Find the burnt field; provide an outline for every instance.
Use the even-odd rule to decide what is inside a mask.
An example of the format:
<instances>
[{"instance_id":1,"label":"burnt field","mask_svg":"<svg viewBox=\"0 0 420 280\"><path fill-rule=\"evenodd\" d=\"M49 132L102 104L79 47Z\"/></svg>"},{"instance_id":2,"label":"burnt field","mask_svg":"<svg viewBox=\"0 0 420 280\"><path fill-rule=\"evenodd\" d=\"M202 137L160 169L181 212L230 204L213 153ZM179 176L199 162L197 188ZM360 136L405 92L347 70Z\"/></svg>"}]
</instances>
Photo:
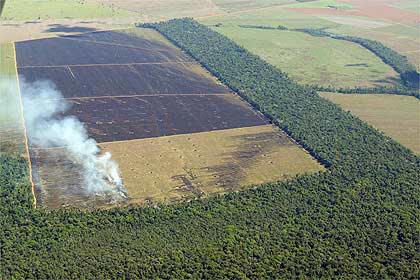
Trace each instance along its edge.
<instances>
[{"instance_id":1,"label":"burnt field","mask_svg":"<svg viewBox=\"0 0 420 280\"><path fill-rule=\"evenodd\" d=\"M16 43L17 61L19 67L38 66L57 66L97 64L115 64L138 63L150 63L174 61L180 62L183 61L193 61L189 57L176 49L159 43L153 45L152 42L146 39L137 39L136 46L80 40L69 37L61 37L59 38L50 38ZM121 36L116 32L108 32L110 36ZM133 36L124 35L129 38L137 38Z\"/></svg>"},{"instance_id":2,"label":"burnt field","mask_svg":"<svg viewBox=\"0 0 420 280\"><path fill-rule=\"evenodd\" d=\"M127 140L208 131L268 124L266 120L238 97L232 94L222 95L182 95L160 96L119 97L105 98L88 98L71 100L72 108L69 112L70 115L76 115L87 126L90 136L100 142L105 142Z\"/></svg>"},{"instance_id":3,"label":"burnt field","mask_svg":"<svg viewBox=\"0 0 420 280\"><path fill-rule=\"evenodd\" d=\"M142 204L146 201L175 201L191 198L191 191L199 196L241 189L245 185L283 179L305 170L317 170L322 167L284 135L279 138L279 134L268 125L268 120L225 86L198 64L155 31L142 29L120 32L97 32L88 34L16 43L17 64L21 87L25 91L24 82L51 81L71 108L64 115L77 117L84 125L90 137L97 141L101 149L111 152L121 166L123 181L127 183L129 201ZM82 168L75 159L69 157L60 145L54 143L53 148L43 149L29 144L38 203L51 209L69 206L88 208L107 205L110 201L108 197L100 197L82 192ZM164 169L176 169L175 173L165 174L160 163L169 163ZM136 147L132 158L127 148ZM162 136L179 137L175 142ZM157 165L156 169L150 169L152 162ZM293 154L299 155L297 159L289 158ZM191 188L191 180L197 183ZM197 139L193 144L190 139Z\"/></svg>"},{"instance_id":4,"label":"burnt field","mask_svg":"<svg viewBox=\"0 0 420 280\"><path fill-rule=\"evenodd\" d=\"M32 147L30 151L33 173L33 179L36 185L36 197L38 204L50 209L55 209L70 206L75 206L85 208L103 207L110 204L114 203L111 197L105 195L101 195L84 192L82 187L83 181L83 170L79 162L70 156L66 149L62 148L39 149Z\"/></svg>"},{"instance_id":5,"label":"burnt field","mask_svg":"<svg viewBox=\"0 0 420 280\"><path fill-rule=\"evenodd\" d=\"M138 95L163 94L201 94L226 93L230 90L218 83L202 69L197 65L189 63L167 63L163 64L139 64L117 65L74 66L56 67L28 67L19 68L19 74L28 82L32 82L42 80L48 80L52 81L65 98L95 96Z\"/></svg>"}]
</instances>

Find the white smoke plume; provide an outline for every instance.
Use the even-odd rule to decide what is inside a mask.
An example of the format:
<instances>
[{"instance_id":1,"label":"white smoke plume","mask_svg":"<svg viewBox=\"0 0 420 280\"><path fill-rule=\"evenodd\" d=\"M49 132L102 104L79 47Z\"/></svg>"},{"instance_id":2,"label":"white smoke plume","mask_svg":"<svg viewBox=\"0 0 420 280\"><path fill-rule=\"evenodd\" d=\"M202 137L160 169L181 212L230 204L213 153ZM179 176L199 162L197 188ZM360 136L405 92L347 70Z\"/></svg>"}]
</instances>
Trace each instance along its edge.
<instances>
[{"instance_id":1,"label":"white smoke plume","mask_svg":"<svg viewBox=\"0 0 420 280\"><path fill-rule=\"evenodd\" d=\"M111 159L111 155L109 152L101 154L96 141L88 136L85 126L74 116L64 116L64 113L70 108L69 104L51 82L45 81L31 83L21 82L21 89L24 106L24 114L28 136L30 144L40 148L47 148L62 147L66 149L71 159L78 163L82 167L83 177L83 189L87 194L102 195L112 195L114 199L122 200L126 198L126 192L122 181L117 163Z\"/></svg>"}]
</instances>

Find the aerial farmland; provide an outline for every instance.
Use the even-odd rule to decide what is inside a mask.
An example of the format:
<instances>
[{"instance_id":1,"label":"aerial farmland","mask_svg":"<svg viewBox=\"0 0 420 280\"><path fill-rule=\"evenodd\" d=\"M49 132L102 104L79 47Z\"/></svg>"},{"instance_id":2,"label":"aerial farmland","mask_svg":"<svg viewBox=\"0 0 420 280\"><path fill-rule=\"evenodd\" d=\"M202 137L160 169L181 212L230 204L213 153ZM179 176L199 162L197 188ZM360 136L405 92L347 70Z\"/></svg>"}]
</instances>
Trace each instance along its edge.
<instances>
[{"instance_id":1,"label":"aerial farmland","mask_svg":"<svg viewBox=\"0 0 420 280\"><path fill-rule=\"evenodd\" d=\"M41 80L49 80L71 106L66 114L77 117L86 127L90 137L96 140L103 151L110 151L121 168L122 178L128 193L128 203L156 203L180 201L237 190L253 185L287 179L301 173L310 173L324 170L322 166L283 132L271 124L269 120L221 83L193 59L173 45L157 32L149 29L136 28L127 30L96 32L86 34L19 42L15 42L17 66L20 82L29 83ZM65 206L93 207L107 204L99 198L89 196L82 192L78 182L82 182L79 168L67 157L64 147L44 149L28 142L38 205L50 208L57 208Z\"/></svg>"},{"instance_id":2,"label":"aerial farmland","mask_svg":"<svg viewBox=\"0 0 420 280\"><path fill-rule=\"evenodd\" d=\"M0 279L420 279L420 203L420 6L417 0L0 0Z\"/></svg>"}]
</instances>

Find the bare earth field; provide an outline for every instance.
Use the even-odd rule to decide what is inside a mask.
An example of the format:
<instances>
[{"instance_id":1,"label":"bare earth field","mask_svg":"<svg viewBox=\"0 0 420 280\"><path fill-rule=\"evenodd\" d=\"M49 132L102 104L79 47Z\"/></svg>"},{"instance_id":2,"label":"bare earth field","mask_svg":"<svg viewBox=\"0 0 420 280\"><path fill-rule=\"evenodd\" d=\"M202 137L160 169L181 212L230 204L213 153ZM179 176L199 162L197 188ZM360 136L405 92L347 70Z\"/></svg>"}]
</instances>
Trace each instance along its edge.
<instances>
[{"instance_id":1,"label":"bare earth field","mask_svg":"<svg viewBox=\"0 0 420 280\"><path fill-rule=\"evenodd\" d=\"M115 159L119 162L124 182L130 197L130 203L171 202L205 196L216 193L224 193L242 189L247 186L286 179L302 173L310 173L325 170L308 153L293 143L287 135L271 125L258 126L198 133L120 142L104 143L100 145L105 151L111 151Z\"/></svg>"},{"instance_id":2,"label":"bare earth field","mask_svg":"<svg viewBox=\"0 0 420 280\"><path fill-rule=\"evenodd\" d=\"M373 126L407 147L417 154L420 154L420 101L414 97L391 95L370 95L350 94L320 93L321 96L339 105L345 110L349 111L361 119L369 123Z\"/></svg>"}]
</instances>

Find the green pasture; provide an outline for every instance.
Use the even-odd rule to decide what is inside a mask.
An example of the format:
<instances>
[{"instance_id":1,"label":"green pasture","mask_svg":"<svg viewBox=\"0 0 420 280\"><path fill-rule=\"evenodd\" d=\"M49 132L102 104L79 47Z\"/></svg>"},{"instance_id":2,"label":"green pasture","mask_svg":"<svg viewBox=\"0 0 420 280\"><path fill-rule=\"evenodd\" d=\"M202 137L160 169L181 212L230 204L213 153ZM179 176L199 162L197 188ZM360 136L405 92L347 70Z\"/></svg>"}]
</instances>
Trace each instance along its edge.
<instances>
[{"instance_id":1,"label":"green pasture","mask_svg":"<svg viewBox=\"0 0 420 280\"><path fill-rule=\"evenodd\" d=\"M39 20L52 19L75 18L81 19L98 18L123 17L133 15L133 13L103 4L99 4L82 0L8 0L5 5L3 13L0 19L3 20Z\"/></svg>"},{"instance_id":2,"label":"green pasture","mask_svg":"<svg viewBox=\"0 0 420 280\"><path fill-rule=\"evenodd\" d=\"M284 6L277 6L264 9L253 10L211 17L207 18L199 19L200 22L207 25L214 25L220 23L227 25L252 25L275 26L282 25L291 28L306 28L304 27L320 28L337 27L336 23L326 20L325 20L313 15L309 15L295 12L285 9Z\"/></svg>"},{"instance_id":3,"label":"green pasture","mask_svg":"<svg viewBox=\"0 0 420 280\"><path fill-rule=\"evenodd\" d=\"M228 11L235 11L251 9L255 9L273 6L280 5L284 5L298 2L294 0L260 0L256 1L240 0L213 0L212 2L222 9Z\"/></svg>"},{"instance_id":4,"label":"green pasture","mask_svg":"<svg viewBox=\"0 0 420 280\"><path fill-rule=\"evenodd\" d=\"M271 64L276 66L300 83L339 87L383 86L396 84L400 82L399 77L393 69L384 63L375 55L361 46L350 42L326 38L314 37L300 32L290 31L268 30L242 28L235 26L224 26L220 27L213 27L213 29L227 36L253 53L258 55Z\"/></svg>"},{"instance_id":5,"label":"green pasture","mask_svg":"<svg viewBox=\"0 0 420 280\"><path fill-rule=\"evenodd\" d=\"M333 8L341 10L352 10L353 8L352 4L340 2L335 0L321 0L317 1L306 1L292 4L287 7L300 8Z\"/></svg>"},{"instance_id":6,"label":"green pasture","mask_svg":"<svg viewBox=\"0 0 420 280\"><path fill-rule=\"evenodd\" d=\"M10 43L8 44L0 44L0 154L7 153L23 153L24 147L21 113L21 108L16 73L14 50L14 45Z\"/></svg>"}]
</instances>

